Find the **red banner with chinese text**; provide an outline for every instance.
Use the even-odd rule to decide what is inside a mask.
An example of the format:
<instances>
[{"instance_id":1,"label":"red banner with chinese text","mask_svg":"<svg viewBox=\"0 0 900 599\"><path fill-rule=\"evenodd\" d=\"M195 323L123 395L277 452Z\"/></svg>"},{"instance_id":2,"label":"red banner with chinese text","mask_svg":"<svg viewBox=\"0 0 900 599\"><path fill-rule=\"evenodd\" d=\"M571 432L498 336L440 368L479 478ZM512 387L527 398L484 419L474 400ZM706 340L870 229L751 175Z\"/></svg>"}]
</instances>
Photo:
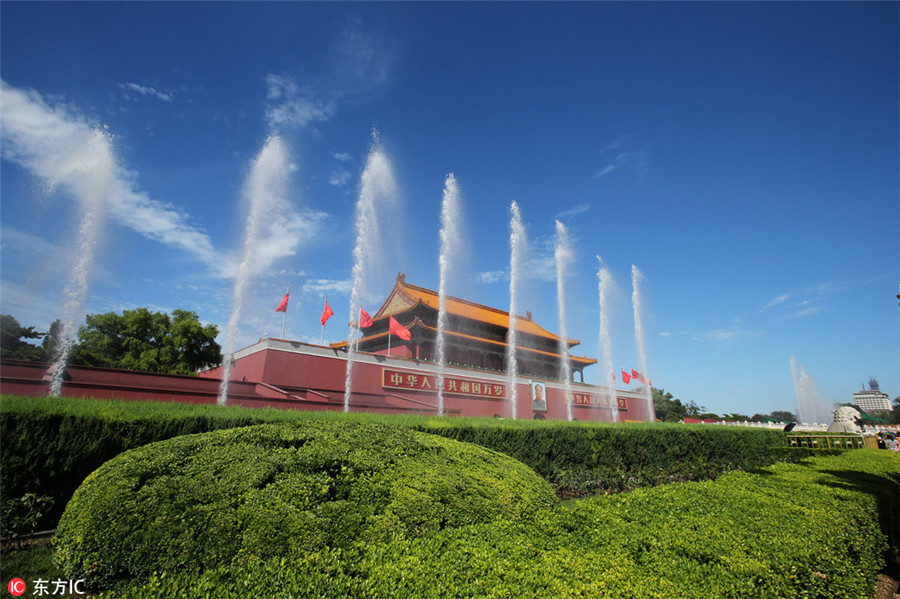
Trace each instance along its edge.
<instances>
[{"instance_id":1,"label":"red banner with chinese text","mask_svg":"<svg viewBox=\"0 0 900 599\"><path fill-rule=\"evenodd\" d=\"M507 383L459 378L460 377L445 376L443 380L443 393L448 394L489 399L507 399ZM382 388L436 393L438 376L383 368L382 373L383 377L382 382Z\"/></svg>"},{"instance_id":2,"label":"red banner with chinese text","mask_svg":"<svg viewBox=\"0 0 900 599\"><path fill-rule=\"evenodd\" d=\"M606 408L611 408L612 401L616 401L618 409L627 409L627 398L623 397L616 397L615 399L607 395L597 395L579 392L573 392L571 405L579 405L594 406Z\"/></svg>"}]
</instances>

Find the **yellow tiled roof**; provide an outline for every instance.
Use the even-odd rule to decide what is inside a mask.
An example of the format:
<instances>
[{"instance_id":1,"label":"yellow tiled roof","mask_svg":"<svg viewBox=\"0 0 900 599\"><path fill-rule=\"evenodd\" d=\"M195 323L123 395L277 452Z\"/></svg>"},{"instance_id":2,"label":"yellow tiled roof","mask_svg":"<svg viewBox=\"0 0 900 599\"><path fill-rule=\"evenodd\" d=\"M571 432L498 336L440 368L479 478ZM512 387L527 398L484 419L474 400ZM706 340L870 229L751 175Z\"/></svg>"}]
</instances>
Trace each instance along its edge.
<instances>
[{"instance_id":1,"label":"yellow tiled roof","mask_svg":"<svg viewBox=\"0 0 900 599\"><path fill-rule=\"evenodd\" d=\"M395 286L382 306L373 317L375 319L405 311L420 302L437 311L439 307L439 294L435 291L406 283L405 275L400 273ZM486 306L451 296L446 296L446 310L450 314L505 328L509 326L509 312ZM535 323L530 314L526 316L516 315L515 322L517 331L558 342L560 337ZM580 344L580 341L568 338L569 347Z\"/></svg>"},{"instance_id":2,"label":"yellow tiled roof","mask_svg":"<svg viewBox=\"0 0 900 599\"><path fill-rule=\"evenodd\" d=\"M473 340L487 343L505 348L509 345L504 342L491 340L451 331L447 331L447 335L459 338ZM554 358L558 358L560 353L543 351L524 346L517 346L518 350L532 354L546 356ZM593 359L582 356L576 356L570 354L569 359L574 362L586 366L597 363L598 359ZM417 319L414 324L435 332L437 332L436 328L430 327Z\"/></svg>"},{"instance_id":3,"label":"yellow tiled roof","mask_svg":"<svg viewBox=\"0 0 900 599\"><path fill-rule=\"evenodd\" d=\"M446 334L452 337L480 342L505 348L509 345L505 342L492 340L447 330ZM519 350L524 352L524 355L536 355L559 359L559 353L540 350L524 346L517 346ZM569 354L569 359L574 363L584 367L595 364L599 360L582 356L578 356ZM436 333L436 329L427 325L417 318L405 327L412 329L416 327L420 327ZM386 331L363 337L363 341L370 341L376 339L387 337L389 333ZM348 341L342 341L338 343L332 343L331 346L335 347L342 348L348 345Z\"/></svg>"}]
</instances>

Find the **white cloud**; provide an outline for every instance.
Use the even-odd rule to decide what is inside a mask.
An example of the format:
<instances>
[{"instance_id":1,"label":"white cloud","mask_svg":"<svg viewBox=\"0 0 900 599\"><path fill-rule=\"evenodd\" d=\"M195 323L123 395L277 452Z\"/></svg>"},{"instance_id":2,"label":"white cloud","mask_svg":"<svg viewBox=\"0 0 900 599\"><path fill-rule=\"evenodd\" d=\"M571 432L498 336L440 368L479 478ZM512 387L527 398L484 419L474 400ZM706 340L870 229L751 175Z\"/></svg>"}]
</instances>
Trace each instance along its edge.
<instances>
[{"instance_id":1,"label":"white cloud","mask_svg":"<svg viewBox=\"0 0 900 599\"><path fill-rule=\"evenodd\" d=\"M616 170L620 166L617 164L609 164L599 171L595 173L594 178L600 178Z\"/></svg>"},{"instance_id":2,"label":"white cloud","mask_svg":"<svg viewBox=\"0 0 900 599\"><path fill-rule=\"evenodd\" d=\"M83 183L78 179L89 179L92 174L84 169L86 148L96 144L98 137L96 129L74 109L60 104L51 105L34 90L20 90L1 81L2 86L0 120L3 132L2 158L18 163L51 186L64 185L74 188ZM138 174L121 166L112 155L107 210L113 220L145 237L182 251L206 264L221 277L229 278L235 275L238 257L217 251L207 233L191 223L189 215L170 204L153 199L137 186ZM302 244L311 242L329 217L327 213L311 210L297 211L287 202L275 202L271 208L254 252L253 272L259 274L266 272L277 259L293 255ZM275 182L278 173L285 176L294 169L284 151L284 158L268 179Z\"/></svg>"},{"instance_id":3,"label":"white cloud","mask_svg":"<svg viewBox=\"0 0 900 599\"><path fill-rule=\"evenodd\" d=\"M810 306L785 314L781 315L775 319L778 320L787 320L797 318L804 318L818 314L825 310L824 306ZM809 304L809 302L803 302L797 305L799 306L805 306Z\"/></svg>"},{"instance_id":4,"label":"white cloud","mask_svg":"<svg viewBox=\"0 0 900 599\"><path fill-rule=\"evenodd\" d=\"M735 329L725 330L721 329L717 329L694 335L694 341L710 341L720 343L725 343L756 337L761 334L757 332Z\"/></svg>"},{"instance_id":5,"label":"white cloud","mask_svg":"<svg viewBox=\"0 0 900 599\"><path fill-rule=\"evenodd\" d=\"M539 238L529 245L529 250L525 266L523 270L528 279L550 282L556 281L557 277L556 250L556 235ZM577 245L577 239L570 237L573 247Z\"/></svg>"},{"instance_id":6,"label":"white cloud","mask_svg":"<svg viewBox=\"0 0 900 599\"><path fill-rule=\"evenodd\" d=\"M625 168L632 169L637 176L642 177L646 175L650 165L649 152L652 146L651 142L639 146L632 142L630 133L618 137L602 149L600 153L606 163L600 170L593 175L594 179L601 178L615 171Z\"/></svg>"},{"instance_id":7,"label":"white cloud","mask_svg":"<svg viewBox=\"0 0 900 599\"><path fill-rule=\"evenodd\" d=\"M791 298L791 293L786 293L777 296L770 300L760 311L761 312L765 310L773 307L777 305L782 304L787 301Z\"/></svg>"},{"instance_id":8,"label":"white cloud","mask_svg":"<svg viewBox=\"0 0 900 599\"><path fill-rule=\"evenodd\" d=\"M0 250L7 252L18 252L27 255L35 255L39 256L49 254L57 248L54 245L43 239L29 233L8 227L3 227L0 231Z\"/></svg>"},{"instance_id":9,"label":"white cloud","mask_svg":"<svg viewBox=\"0 0 900 599\"><path fill-rule=\"evenodd\" d=\"M58 295L47 293L35 293L35 288L29 284L23 284L8 280L2 280L2 286L3 292L0 298L0 312L13 315L23 326L34 326L40 330L47 330L53 320L57 318L62 308L62 302Z\"/></svg>"},{"instance_id":10,"label":"white cloud","mask_svg":"<svg viewBox=\"0 0 900 599\"><path fill-rule=\"evenodd\" d=\"M334 293L342 295L350 295L352 288L352 281L350 280L310 279L303 284L302 291L305 293L313 293L323 297L329 293Z\"/></svg>"},{"instance_id":11,"label":"white cloud","mask_svg":"<svg viewBox=\"0 0 900 599\"><path fill-rule=\"evenodd\" d=\"M287 268L280 269L270 269L266 274L267 276L281 279L292 278L297 278L306 276L306 272L302 270L295 270Z\"/></svg>"},{"instance_id":12,"label":"white cloud","mask_svg":"<svg viewBox=\"0 0 900 599\"><path fill-rule=\"evenodd\" d=\"M341 89L348 94L364 94L384 85L388 80L394 61L394 53L391 47L391 36L379 35L375 26L357 19L347 23L337 48L338 63L336 67Z\"/></svg>"},{"instance_id":13,"label":"white cloud","mask_svg":"<svg viewBox=\"0 0 900 599\"><path fill-rule=\"evenodd\" d=\"M525 252L521 274L522 279L553 282L557 279L555 249L555 235L543 237L529 244ZM476 276L476 282L484 284L491 284L503 281L508 281L510 276L508 269L482 272Z\"/></svg>"},{"instance_id":14,"label":"white cloud","mask_svg":"<svg viewBox=\"0 0 900 599\"><path fill-rule=\"evenodd\" d=\"M346 185L350 180L352 176L350 172L346 170L341 169L339 170L332 170L329 175L329 184L336 187L342 187Z\"/></svg>"},{"instance_id":15,"label":"white cloud","mask_svg":"<svg viewBox=\"0 0 900 599\"><path fill-rule=\"evenodd\" d=\"M117 181L118 192L110 206L111 216L121 224L148 238L184 251L207 264L214 265L219 261L220 257L207 234L190 224L188 216L171 205L151 199L147 194L137 189L135 184L136 174L129 171L121 171L121 178Z\"/></svg>"},{"instance_id":16,"label":"white cloud","mask_svg":"<svg viewBox=\"0 0 900 599\"><path fill-rule=\"evenodd\" d=\"M172 102L174 98L174 92L168 91L163 91L153 87L140 85L132 82L126 82L128 83L119 84L119 88L128 91L134 92L142 95L155 97L166 102Z\"/></svg>"},{"instance_id":17,"label":"white cloud","mask_svg":"<svg viewBox=\"0 0 900 599\"><path fill-rule=\"evenodd\" d=\"M564 220L568 218L582 214L586 212L590 209L590 205L586 203L582 203L577 205L572 208L559 213L553 218L556 220Z\"/></svg>"},{"instance_id":18,"label":"white cloud","mask_svg":"<svg viewBox=\"0 0 900 599\"><path fill-rule=\"evenodd\" d=\"M52 187L59 185L70 187L81 185L77 179L91 177L88 171L78 172L84 162L85 149L96 143L98 130L72 108L59 104L51 105L36 91L18 89L0 81L2 108L0 112L3 134L3 158L18 163ZM137 174L124 168L112 157L110 191L108 202L109 213L116 221L146 237L185 251L195 258L214 266L220 259L207 234L190 224L186 215L167 204L152 199L137 187Z\"/></svg>"},{"instance_id":19,"label":"white cloud","mask_svg":"<svg viewBox=\"0 0 900 599\"><path fill-rule=\"evenodd\" d=\"M356 97L372 94L387 84L394 63L393 36L378 34L376 26L358 19L349 19L333 48L323 48L321 58L318 62L326 67L326 71L312 79L298 80L289 74L267 74L264 78L267 91L265 113L269 126L294 126L303 127L312 123L327 122L335 116L339 105ZM350 154L340 153L333 156L337 159L345 162L350 159Z\"/></svg>"},{"instance_id":20,"label":"white cloud","mask_svg":"<svg viewBox=\"0 0 900 599\"><path fill-rule=\"evenodd\" d=\"M300 85L292 77L285 75L268 74L264 77L267 90L265 113L268 123L274 127L289 125L302 127L312 122L324 122L330 120L336 113L337 104L334 98L315 90L312 85Z\"/></svg>"},{"instance_id":21,"label":"white cloud","mask_svg":"<svg viewBox=\"0 0 900 599\"><path fill-rule=\"evenodd\" d=\"M336 152L331 155L337 160L343 162L349 162L352 158L352 154L345 152Z\"/></svg>"},{"instance_id":22,"label":"white cloud","mask_svg":"<svg viewBox=\"0 0 900 599\"><path fill-rule=\"evenodd\" d=\"M492 284L504 280L508 280L509 276L507 271L503 270L498 270L494 271L490 271L478 273L476 277L476 282L483 284Z\"/></svg>"}]
</instances>

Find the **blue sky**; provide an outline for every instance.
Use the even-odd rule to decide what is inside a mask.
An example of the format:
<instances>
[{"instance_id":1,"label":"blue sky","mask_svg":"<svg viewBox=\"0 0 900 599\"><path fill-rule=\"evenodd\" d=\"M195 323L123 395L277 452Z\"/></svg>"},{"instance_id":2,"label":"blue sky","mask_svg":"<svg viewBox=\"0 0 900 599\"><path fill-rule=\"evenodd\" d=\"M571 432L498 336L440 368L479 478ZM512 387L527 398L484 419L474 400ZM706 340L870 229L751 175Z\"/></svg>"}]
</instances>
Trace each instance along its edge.
<instances>
[{"instance_id":1,"label":"blue sky","mask_svg":"<svg viewBox=\"0 0 900 599\"><path fill-rule=\"evenodd\" d=\"M762 413L795 407L789 358L795 355L828 400L845 402L872 375L892 397L900 395L900 230L898 3L247 3L3 2L0 8L0 76L2 80L2 291L0 310L41 329L62 314L68 274L76 257L79 203L65 174L93 129L112 140L111 184L84 310L94 313L146 307L156 310L190 309L226 334L248 209L244 191L253 164L273 132L284 144L282 202L272 209L236 332L237 347L281 333L282 315L274 310L288 285L291 290L285 337L318 343L324 296L337 314L326 327L326 341L345 339L360 179L376 128L395 180L397 206L385 226L389 250L367 276L374 282L362 304L372 313L402 270L410 282L437 290L441 193L446 175L454 172L462 195L466 255L457 261L451 293L506 310L509 305L509 204L516 200L526 223L531 257L518 306L550 330L559 330L553 249L556 219L567 226L576 254L566 282L566 332L583 343L575 354L598 356L598 254L617 282L609 309L614 366L637 367L631 299L631 266L642 271L648 372L655 385L716 412ZM601 371L592 366L586 380L598 381Z\"/></svg>"}]
</instances>

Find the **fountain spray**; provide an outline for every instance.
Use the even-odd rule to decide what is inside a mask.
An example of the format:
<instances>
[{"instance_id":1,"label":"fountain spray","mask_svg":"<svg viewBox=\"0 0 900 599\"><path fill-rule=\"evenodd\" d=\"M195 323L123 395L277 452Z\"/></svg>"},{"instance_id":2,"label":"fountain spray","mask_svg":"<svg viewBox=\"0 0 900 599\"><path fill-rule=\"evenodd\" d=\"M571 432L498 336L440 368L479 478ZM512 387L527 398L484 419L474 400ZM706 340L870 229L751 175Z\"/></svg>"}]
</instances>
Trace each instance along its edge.
<instances>
[{"instance_id":1,"label":"fountain spray","mask_svg":"<svg viewBox=\"0 0 900 599\"><path fill-rule=\"evenodd\" d=\"M217 403L221 406L227 405L229 381L237 329L241 314L247 288L251 279L261 269L263 260L259 254L259 246L262 241L263 219L280 212L280 207L287 204L287 183L291 167L287 150L280 137L274 134L269 137L252 165L243 190L243 194L249 210L245 228L245 235L242 260L238 267L234 283L231 314L228 325L220 391Z\"/></svg>"},{"instance_id":2,"label":"fountain spray","mask_svg":"<svg viewBox=\"0 0 900 599\"><path fill-rule=\"evenodd\" d=\"M77 197L80 206L81 220L78 232L78 250L76 264L70 272L64 291L66 299L59 342L51 369L50 396L57 396L61 394L65 368L75 341L76 324L83 318L88 293L90 276L93 270L97 240L101 234L110 196L114 190L115 173L117 168L110 137L106 132L95 129L82 147L57 166L53 176L48 182L51 189L61 185L67 188Z\"/></svg>"},{"instance_id":3,"label":"fountain spray","mask_svg":"<svg viewBox=\"0 0 900 599\"><path fill-rule=\"evenodd\" d=\"M618 422L618 406L615 387L616 376L613 365L609 319L609 313L610 297L613 291L614 281L607 267L600 256L596 255L599 264L597 273L598 281L599 322L598 345L601 356L603 370L600 383L608 388L608 403L611 410L612 422Z\"/></svg>"},{"instance_id":4,"label":"fountain spray","mask_svg":"<svg viewBox=\"0 0 900 599\"><path fill-rule=\"evenodd\" d=\"M557 282L557 297L560 341L559 342L559 351L561 359L560 370L560 377L564 383L565 401L568 421L572 421L572 409L571 405L572 391L571 383L572 373L569 357L569 347L566 326L565 291L565 279L567 275L569 266L574 259L574 255L567 229L558 219L556 225L556 240L555 255Z\"/></svg>"},{"instance_id":5,"label":"fountain spray","mask_svg":"<svg viewBox=\"0 0 900 599\"><path fill-rule=\"evenodd\" d=\"M517 387L516 382L517 368L517 330L516 315L518 308L518 287L527 248L527 241L525 229L518 204L514 200L510 206L511 217L510 226L510 279L509 292L510 298L507 346L507 366L511 407L511 418L515 420L517 416Z\"/></svg>"},{"instance_id":6,"label":"fountain spray","mask_svg":"<svg viewBox=\"0 0 900 599\"><path fill-rule=\"evenodd\" d=\"M382 234L380 225L381 215L386 207L396 202L396 186L391 164L378 139L377 131L373 131L373 145L368 155L365 168L361 176L359 197L356 205L355 226L357 235L353 252L352 283L350 299L350 313L348 322L353 323L358 321L363 298L367 297L367 277L371 276L376 261L382 254ZM349 413L352 388L352 375L354 356L356 349L351 340L348 344L348 350L345 382L344 411Z\"/></svg>"},{"instance_id":7,"label":"fountain spray","mask_svg":"<svg viewBox=\"0 0 900 599\"><path fill-rule=\"evenodd\" d=\"M632 299L634 315L634 321L635 341L638 354L638 361L641 372L645 377L649 377L647 362L645 340L643 325L643 313L642 284L644 279L643 275L636 265L632 265L632 284L633 288ZM647 416L651 421L655 420L655 410L652 398L652 390L648 384L643 384L643 390L647 404Z\"/></svg>"},{"instance_id":8,"label":"fountain spray","mask_svg":"<svg viewBox=\"0 0 900 599\"><path fill-rule=\"evenodd\" d=\"M446 178L442 199L439 270L440 281L439 286L439 305L437 327L437 348L438 370L437 382L438 402L438 414L444 416L444 399L443 395L444 379L444 372L446 360L445 352L446 308L446 299L448 280L451 275L451 270L456 261L456 257L462 246L461 217L462 208L460 194L454 173L449 173Z\"/></svg>"},{"instance_id":9,"label":"fountain spray","mask_svg":"<svg viewBox=\"0 0 900 599\"><path fill-rule=\"evenodd\" d=\"M796 399L798 420L802 424L826 424L830 422L835 408L833 403L824 398L819 391L816 384L803 365L799 363L795 356L790 356L790 362Z\"/></svg>"}]
</instances>

